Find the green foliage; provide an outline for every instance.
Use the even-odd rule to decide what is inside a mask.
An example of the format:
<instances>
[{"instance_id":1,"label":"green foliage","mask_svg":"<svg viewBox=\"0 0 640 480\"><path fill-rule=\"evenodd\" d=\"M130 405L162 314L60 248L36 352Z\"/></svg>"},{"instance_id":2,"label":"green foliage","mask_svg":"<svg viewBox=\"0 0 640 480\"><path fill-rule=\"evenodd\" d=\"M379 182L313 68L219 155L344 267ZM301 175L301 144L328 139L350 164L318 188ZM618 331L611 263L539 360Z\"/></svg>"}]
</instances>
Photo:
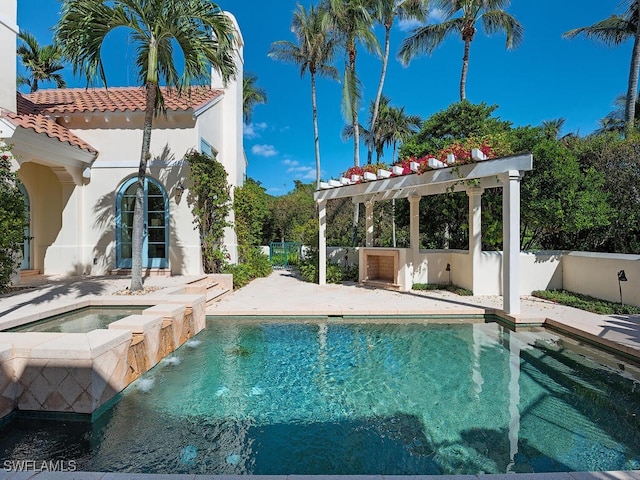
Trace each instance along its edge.
<instances>
[{"instance_id":1,"label":"green foliage","mask_svg":"<svg viewBox=\"0 0 640 480\"><path fill-rule=\"evenodd\" d=\"M638 190L640 183L640 138L629 136L626 140L615 134L606 134L579 139L572 139L570 146L577 156L582 169L594 169L604 176L604 183L601 188L606 194L610 207L608 216L609 222L589 232L589 246L591 250L624 253L640 253L640 195Z\"/></svg>"},{"instance_id":2,"label":"green foliage","mask_svg":"<svg viewBox=\"0 0 640 480\"><path fill-rule=\"evenodd\" d=\"M484 103L474 104L465 100L451 105L446 109L433 115L425 121L420 132L406 141L400 149L400 158L412 157L419 157L436 152L450 144L454 141L464 139L468 137L482 137L506 133L510 128L511 123L492 117L493 112L497 109L497 105L489 106Z\"/></svg>"},{"instance_id":3,"label":"green foliage","mask_svg":"<svg viewBox=\"0 0 640 480\"><path fill-rule=\"evenodd\" d=\"M275 231L273 240L298 241L303 242L303 238L309 231L309 226L303 226L316 217L316 206L313 198L313 194L315 187L313 183L305 184L300 181L296 180L294 190L288 194L274 199L272 209Z\"/></svg>"},{"instance_id":4,"label":"green foliage","mask_svg":"<svg viewBox=\"0 0 640 480\"><path fill-rule=\"evenodd\" d=\"M603 190L604 176L593 168L581 169L576 157L572 151L557 140L546 139L541 141L533 148L534 162L534 171L526 175L522 185L521 237L523 249L575 249L588 246L585 242L594 228L605 226L609 223L610 208L607 202L607 194Z\"/></svg>"},{"instance_id":5,"label":"green foliage","mask_svg":"<svg viewBox=\"0 0 640 480\"><path fill-rule=\"evenodd\" d=\"M346 281L358 281L358 265L351 265L343 266L337 263L329 262L326 268L326 282L332 284L339 284ZM317 254L299 266L299 272L302 279L308 282L318 283L319 279L319 274L318 270L319 260Z\"/></svg>"},{"instance_id":6,"label":"green foliage","mask_svg":"<svg viewBox=\"0 0 640 480\"><path fill-rule=\"evenodd\" d=\"M244 261L236 265L224 265L224 273L229 273L233 275L233 282L234 288L239 288L247 284L253 279L258 278L266 277L272 273L272 266L268 257L261 252L259 248L254 248L246 249Z\"/></svg>"},{"instance_id":7,"label":"green foliage","mask_svg":"<svg viewBox=\"0 0 640 480\"><path fill-rule=\"evenodd\" d=\"M230 188L227 182L227 174L222 164L203 153L191 150L185 157L190 166L190 171L189 175L193 200L192 208L196 224L200 232L202 244L203 268L206 273L221 273L225 267L228 256L222 244L225 227L229 226L227 219L231 207Z\"/></svg>"},{"instance_id":8,"label":"green foliage","mask_svg":"<svg viewBox=\"0 0 640 480\"><path fill-rule=\"evenodd\" d=\"M623 305L619 303L602 300L586 295L571 292L563 290L541 290L532 292L532 296L549 300L553 302L587 311L598 314L607 315L617 314L630 315L640 314L640 307L629 305Z\"/></svg>"},{"instance_id":9,"label":"green foliage","mask_svg":"<svg viewBox=\"0 0 640 480\"><path fill-rule=\"evenodd\" d=\"M0 238L0 292L5 291L10 282L11 276L18 267L21 244L24 239L24 229L26 225L26 214L24 199L19 189L17 177L10 170L9 148L0 144L0 229L1 233Z\"/></svg>"},{"instance_id":10,"label":"green foliage","mask_svg":"<svg viewBox=\"0 0 640 480\"><path fill-rule=\"evenodd\" d=\"M269 209L270 199L265 190L260 184L253 179L249 178L242 187L236 187L234 193L234 199L235 229L237 237L240 260L244 259L246 250L261 245L263 236L263 231L265 220L269 214Z\"/></svg>"},{"instance_id":11,"label":"green foliage","mask_svg":"<svg viewBox=\"0 0 640 480\"><path fill-rule=\"evenodd\" d=\"M413 290L431 291L438 290L443 290L451 292L461 296L472 296L473 292L464 288L453 285L430 284L420 283L414 283L412 287Z\"/></svg>"}]
</instances>

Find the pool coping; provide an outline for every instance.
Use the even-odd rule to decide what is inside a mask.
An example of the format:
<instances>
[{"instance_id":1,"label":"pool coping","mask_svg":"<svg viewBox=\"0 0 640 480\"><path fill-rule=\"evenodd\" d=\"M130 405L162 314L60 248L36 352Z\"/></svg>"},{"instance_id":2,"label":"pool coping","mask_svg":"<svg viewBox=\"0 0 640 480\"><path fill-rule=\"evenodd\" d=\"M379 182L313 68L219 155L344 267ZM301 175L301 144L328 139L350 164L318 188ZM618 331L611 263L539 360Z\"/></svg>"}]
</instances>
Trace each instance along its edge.
<instances>
[{"instance_id":1,"label":"pool coping","mask_svg":"<svg viewBox=\"0 0 640 480\"><path fill-rule=\"evenodd\" d=\"M0 471L0 480L342 480L485 480L640 480L640 471L577 472L483 474L473 475L418 475L414 476L402 475L299 475L295 474L287 475L208 475L186 474L148 474L93 472L72 471L66 472L58 472L48 471L36 472Z\"/></svg>"}]
</instances>

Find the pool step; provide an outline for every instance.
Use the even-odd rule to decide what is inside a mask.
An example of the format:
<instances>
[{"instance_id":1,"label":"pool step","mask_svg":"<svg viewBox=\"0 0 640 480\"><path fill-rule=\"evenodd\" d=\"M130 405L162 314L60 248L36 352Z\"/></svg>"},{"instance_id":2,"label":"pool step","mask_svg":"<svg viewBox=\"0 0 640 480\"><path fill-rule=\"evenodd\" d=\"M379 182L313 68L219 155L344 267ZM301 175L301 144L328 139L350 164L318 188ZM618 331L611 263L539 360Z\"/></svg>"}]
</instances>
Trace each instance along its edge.
<instances>
[{"instance_id":1,"label":"pool step","mask_svg":"<svg viewBox=\"0 0 640 480\"><path fill-rule=\"evenodd\" d=\"M206 305L208 306L221 300L226 295L230 293L233 290L222 284L227 282L221 282L217 276L209 275L205 275L186 284L185 288L187 293L202 294L206 294Z\"/></svg>"}]
</instances>

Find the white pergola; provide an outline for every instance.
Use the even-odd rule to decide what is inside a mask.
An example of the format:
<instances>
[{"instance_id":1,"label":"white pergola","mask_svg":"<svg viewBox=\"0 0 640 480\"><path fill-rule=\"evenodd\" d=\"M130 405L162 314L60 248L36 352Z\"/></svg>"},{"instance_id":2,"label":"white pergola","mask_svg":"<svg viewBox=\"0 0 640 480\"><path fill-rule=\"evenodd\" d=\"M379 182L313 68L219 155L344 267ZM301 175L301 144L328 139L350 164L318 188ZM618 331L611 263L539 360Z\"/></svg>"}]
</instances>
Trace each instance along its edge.
<instances>
[{"instance_id":1,"label":"white pergola","mask_svg":"<svg viewBox=\"0 0 640 480\"><path fill-rule=\"evenodd\" d=\"M407 197L410 203L410 249L419 252L419 202L421 197L446 193L452 191L466 191L469 198L469 253L471 257L472 273L480 270L480 255L482 251L481 230L481 198L484 188L503 187L503 263L502 267L503 309L506 314L520 314L520 270L519 266L520 246L520 181L524 172L533 169L533 158L530 153L488 160L483 160L460 166L444 164L435 160L433 164L436 168L421 174L390 176L390 172L379 171L377 175L368 175L364 182L351 184L351 179L333 180L314 193L314 198L319 208L319 285L326 285L326 205L328 200L351 197L355 204L364 203L366 207L366 247L373 247L373 206L374 202Z\"/></svg>"}]
</instances>

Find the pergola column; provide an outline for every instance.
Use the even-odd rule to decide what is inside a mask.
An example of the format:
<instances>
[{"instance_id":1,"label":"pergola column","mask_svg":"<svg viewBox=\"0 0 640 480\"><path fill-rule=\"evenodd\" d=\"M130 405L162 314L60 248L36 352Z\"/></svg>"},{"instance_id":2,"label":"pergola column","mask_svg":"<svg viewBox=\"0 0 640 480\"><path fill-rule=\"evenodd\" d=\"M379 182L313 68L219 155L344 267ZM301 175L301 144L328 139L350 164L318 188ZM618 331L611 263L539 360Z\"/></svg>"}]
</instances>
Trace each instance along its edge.
<instances>
[{"instance_id":1,"label":"pergola column","mask_svg":"<svg viewBox=\"0 0 640 480\"><path fill-rule=\"evenodd\" d=\"M319 278L319 285L326 285L326 214L326 210L327 200L318 201L319 223L319 264L318 268Z\"/></svg>"},{"instance_id":2,"label":"pergola column","mask_svg":"<svg viewBox=\"0 0 640 480\"><path fill-rule=\"evenodd\" d=\"M507 314L520 314L520 178L520 172L516 170L511 170L505 173L503 191L503 309Z\"/></svg>"},{"instance_id":3,"label":"pergola column","mask_svg":"<svg viewBox=\"0 0 640 480\"><path fill-rule=\"evenodd\" d=\"M413 252L417 253L420 247L419 230L419 208L420 196L416 194L413 194L408 197L410 204L410 248Z\"/></svg>"},{"instance_id":4,"label":"pergola column","mask_svg":"<svg viewBox=\"0 0 640 480\"><path fill-rule=\"evenodd\" d=\"M373 247L373 221L374 207L375 203L373 199L365 201L366 213L366 218L365 216L366 224L366 238L365 247Z\"/></svg>"},{"instance_id":5,"label":"pergola column","mask_svg":"<svg viewBox=\"0 0 640 480\"><path fill-rule=\"evenodd\" d=\"M467 190L467 194L469 198L469 254L471 258L472 290L474 294L483 294L479 290L481 283L480 274L481 268L480 264L482 249L481 207L481 202L482 194L484 190L480 187L472 187Z\"/></svg>"}]
</instances>

